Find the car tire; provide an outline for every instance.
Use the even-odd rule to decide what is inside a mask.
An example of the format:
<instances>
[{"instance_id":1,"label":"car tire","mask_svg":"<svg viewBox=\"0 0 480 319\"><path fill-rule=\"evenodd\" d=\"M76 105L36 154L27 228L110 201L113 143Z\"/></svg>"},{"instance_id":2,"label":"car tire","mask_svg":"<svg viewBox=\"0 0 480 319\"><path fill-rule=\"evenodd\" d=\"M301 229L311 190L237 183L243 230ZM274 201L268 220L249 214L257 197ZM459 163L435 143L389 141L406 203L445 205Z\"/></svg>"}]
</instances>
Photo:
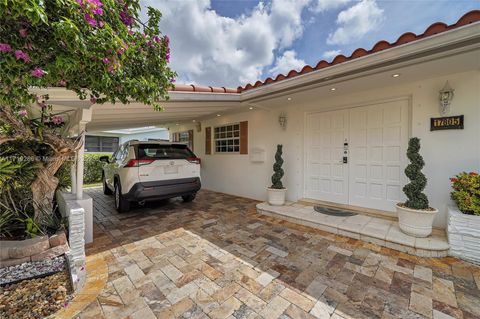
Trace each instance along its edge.
<instances>
[{"instance_id":1,"label":"car tire","mask_svg":"<svg viewBox=\"0 0 480 319\"><path fill-rule=\"evenodd\" d=\"M195 199L196 195L196 193L192 193L192 194L182 196L183 201L186 202L191 202Z\"/></svg>"},{"instance_id":2,"label":"car tire","mask_svg":"<svg viewBox=\"0 0 480 319\"><path fill-rule=\"evenodd\" d=\"M106 195L112 195L113 193L109 187L107 186L105 176L106 175L102 174L103 191L103 193Z\"/></svg>"},{"instance_id":3,"label":"car tire","mask_svg":"<svg viewBox=\"0 0 480 319\"><path fill-rule=\"evenodd\" d=\"M130 207L130 202L123 197L121 190L121 186L120 182L117 181L115 184L115 191L114 195L115 199L115 206L116 210L120 213L124 213L129 211Z\"/></svg>"}]
</instances>

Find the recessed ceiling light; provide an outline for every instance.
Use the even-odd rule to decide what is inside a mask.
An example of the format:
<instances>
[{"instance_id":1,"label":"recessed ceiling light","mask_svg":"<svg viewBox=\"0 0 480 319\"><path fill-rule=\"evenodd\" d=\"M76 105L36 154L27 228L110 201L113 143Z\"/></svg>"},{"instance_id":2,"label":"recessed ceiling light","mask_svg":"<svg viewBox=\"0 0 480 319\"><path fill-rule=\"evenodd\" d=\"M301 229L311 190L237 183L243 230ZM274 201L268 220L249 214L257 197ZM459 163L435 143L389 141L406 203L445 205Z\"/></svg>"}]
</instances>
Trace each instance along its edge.
<instances>
[{"instance_id":1,"label":"recessed ceiling light","mask_svg":"<svg viewBox=\"0 0 480 319\"><path fill-rule=\"evenodd\" d=\"M290 101L293 99L290 97L288 97L287 100Z\"/></svg>"},{"instance_id":2,"label":"recessed ceiling light","mask_svg":"<svg viewBox=\"0 0 480 319\"><path fill-rule=\"evenodd\" d=\"M192 119L192 122L196 122L195 118L193 121Z\"/></svg>"},{"instance_id":3,"label":"recessed ceiling light","mask_svg":"<svg viewBox=\"0 0 480 319\"><path fill-rule=\"evenodd\" d=\"M329 90L334 91L337 89L334 87L333 87Z\"/></svg>"},{"instance_id":4,"label":"recessed ceiling light","mask_svg":"<svg viewBox=\"0 0 480 319\"><path fill-rule=\"evenodd\" d=\"M174 124L177 126L180 124L178 123Z\"/></svg>"},{"instance_id":5,"label":"recessed ceiling light","mask_svg":"<svg viewBox=\"0 0 480 319\"><path fill-rule=\"evenodd\" d=\"M392 74L392 78L393 76L395 78L400 76L400 74L398 73L394 74Z\"/></svg>"},{"instance_id":6,"label":"recessed ceiling light","mask_svg":"<svg viewBox=\"0 0 480 319\"><path fill-rule=\"evenodd\" d=\"M253 107L251 106L250 105L249 110L253 110Z\"/></svg>"},{"instance_id":7,"label":"recessed ceiling light","mask_svg":"<svg viewBox=\"0 0 480 319\"><path fill-rule=\"evenodd\" d=\"M219 117L222 115L218 114L215 116Z\"/></svg>"}]
</instances>

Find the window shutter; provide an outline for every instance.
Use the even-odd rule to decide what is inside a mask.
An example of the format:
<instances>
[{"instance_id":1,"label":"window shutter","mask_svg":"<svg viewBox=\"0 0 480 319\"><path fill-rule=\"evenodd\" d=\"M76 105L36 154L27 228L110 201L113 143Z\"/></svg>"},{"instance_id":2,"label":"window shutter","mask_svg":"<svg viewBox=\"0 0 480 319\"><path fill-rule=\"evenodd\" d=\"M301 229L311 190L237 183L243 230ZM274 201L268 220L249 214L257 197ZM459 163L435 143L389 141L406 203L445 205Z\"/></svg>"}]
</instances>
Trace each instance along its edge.
<instances>
[{"instance_id":1,"label":"window shutter","mask_svg":"<svg viewBox=\"0 0 480 319\"><path fill-rule=\"evenodd\" d=\"M189 147L193 152L194 148L194 144L193 137L194 132L193 130L189 130L188 133L188 143Z\"/></svg>"},{"instance_id":2,"label":"window shutter","mask_svg":"<svg viewBox=\"0 0 480 319\"><path fill-rule=\"evenodd\" d=\"M206 127L205 130L205 154L211 154L211 127Z\"/></svg>"},{"instance_id":3,"label":"window shutter","mask_svg":"<svg viewBox=\"0 0 480 319\"><path fill-rule=\"evenodd\" d=\"M244 122L240 122L240 154L248 154L248 121L242 121Z\"/></svg>"}]
</instances>

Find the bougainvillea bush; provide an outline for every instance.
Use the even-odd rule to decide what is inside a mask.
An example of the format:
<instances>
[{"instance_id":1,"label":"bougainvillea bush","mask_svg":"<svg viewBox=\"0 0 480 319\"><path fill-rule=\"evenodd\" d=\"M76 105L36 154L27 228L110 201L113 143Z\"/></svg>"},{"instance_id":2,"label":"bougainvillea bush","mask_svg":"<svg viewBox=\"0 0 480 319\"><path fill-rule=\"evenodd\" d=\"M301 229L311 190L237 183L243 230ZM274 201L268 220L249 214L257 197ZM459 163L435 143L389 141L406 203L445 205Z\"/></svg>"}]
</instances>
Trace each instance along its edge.
<instances>
[{"instance_id":1,"label":"bougainvillea bush","mask_svg":"<svg viewBox=\"0 0 480 319\"><path fill-rule=\"evenodd\" d=\"M460 211L465 214L476 215L480 216L480 175L476 172L469 172L471 173L462 172L451 179L453 191L451 193L451 197L457 205Z\"/></svg>"},{"instance_id":2,"label":"bougainvillea bush","mask_svg":"<svg viewBox=\"0 0 480 319\"><path fill-rule=\"evenodd\" d=\"M175 74L168 66L170 56L169 47L169 38L161 33L158 26L161 16L160 12L152 8L146 9L146 21L140 21L140 6L138 0L1 0L0 5L1 20L0 27L0 143L25 142L18 151L38 164L37 175L30 187L36 219L43 212L51 210L54 193L58 183L55 173L80 145L81 139L64 136L69 120L64 113L55 114L48 102L50 96L40 93L43 88L60 86L77 93L79 98L95 104L136 101L150 105L157 110L161 109L159 102L168 98L168 90L172 85ZM50 148L48 159L36 156L35 150L29 147L34 142Z\"/></svg>"}]
</instances>

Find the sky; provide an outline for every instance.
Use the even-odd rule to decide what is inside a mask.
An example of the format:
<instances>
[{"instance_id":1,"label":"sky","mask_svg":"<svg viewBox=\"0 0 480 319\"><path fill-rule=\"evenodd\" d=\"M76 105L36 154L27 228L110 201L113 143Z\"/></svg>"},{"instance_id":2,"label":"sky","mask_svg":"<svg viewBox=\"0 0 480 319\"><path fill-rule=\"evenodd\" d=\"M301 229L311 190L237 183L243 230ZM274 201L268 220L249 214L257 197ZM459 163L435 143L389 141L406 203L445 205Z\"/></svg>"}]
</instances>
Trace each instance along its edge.
<instances>
[{"instance_id":1,"label":"sky","mask_svg":"<svg viewBox=\"0 0 480 319\"><path fill-rule=\"evenodd\" d=\"M330 61L339 53L348 56L357 48L369 49L380 40L394 41L405 32L423 33L428 26L435 22L455 23L465 12L480 8L480 0L266 0L262 1L246 0L141 0L142 7L151 6L160 9L163 15L160 27L162 32L171 38L171 68L177 72L177 83L233 87L275 76L280 73L286 74L291 69L299 70L306 64L314 66L322 59Z\"/></svg>"}]
</instances>

